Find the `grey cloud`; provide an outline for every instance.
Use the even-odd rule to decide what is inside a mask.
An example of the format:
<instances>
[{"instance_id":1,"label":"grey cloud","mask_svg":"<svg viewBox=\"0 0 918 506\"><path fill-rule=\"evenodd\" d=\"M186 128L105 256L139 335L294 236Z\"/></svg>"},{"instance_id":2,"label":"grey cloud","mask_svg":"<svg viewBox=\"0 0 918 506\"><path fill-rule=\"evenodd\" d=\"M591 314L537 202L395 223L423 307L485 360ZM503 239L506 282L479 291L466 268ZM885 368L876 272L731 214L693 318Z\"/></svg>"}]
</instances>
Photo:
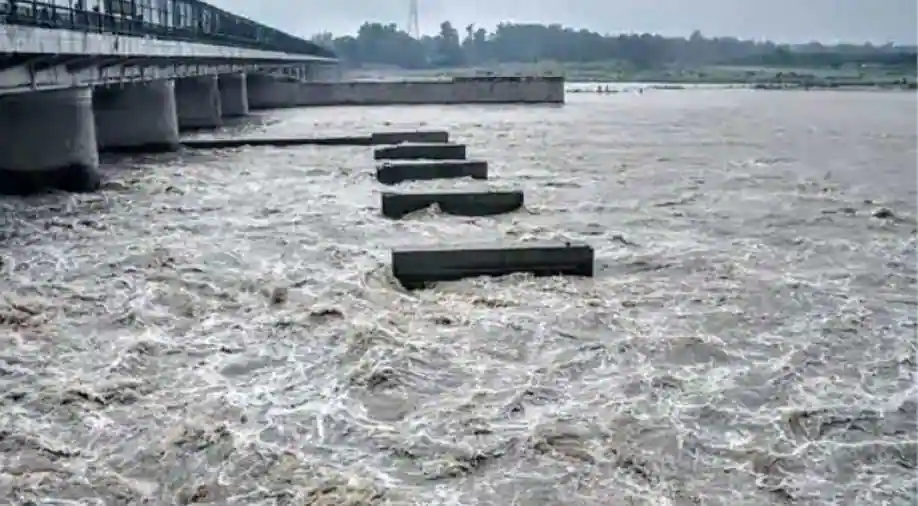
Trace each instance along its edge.
<instances>
[{"instance_id":1,"label":"grey cloud","mask_svg":"<svg viewBox=\"0 0 918 506\"><path fill-rule=\"evenodd\" d=\"M448 19L460 28L471 23L490 28L502 21L525 21L562 24L604 32L650 32L668 35L686 35L696 28L707 35L730 35L744 38L769 39L791 42L820 41L884 42L915 43L918 14L915 0L563 0L420 0L420 24L425 33L436 32L441 21ZM408 0L212 0L213 4L302 36L328 30L337 34L354 32L364 20L391 22L404 26L408 18Z\"/></svg>"}]
</instances>

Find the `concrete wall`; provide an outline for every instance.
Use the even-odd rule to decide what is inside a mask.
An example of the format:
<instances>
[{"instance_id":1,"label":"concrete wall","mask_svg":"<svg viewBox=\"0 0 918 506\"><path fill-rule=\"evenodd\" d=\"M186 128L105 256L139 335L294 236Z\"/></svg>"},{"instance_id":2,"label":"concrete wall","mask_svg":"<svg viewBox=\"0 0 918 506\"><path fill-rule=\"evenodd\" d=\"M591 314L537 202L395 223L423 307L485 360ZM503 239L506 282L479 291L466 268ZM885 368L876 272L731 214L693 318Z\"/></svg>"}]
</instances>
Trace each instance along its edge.
<instances>
[{"instance_id":1,"label":"concrete wall","mask_svg":"<svg viewBox=\"0 0 918 506\"><path fill-rule=\"evenodd\" d=\"M295 106L338 105L442 104L493 103L563 103L565 98L563 77L499 77L495 78L457 78L453 80L433 81L388 81L346 82L319 82L297 83ZM295 93L287 89L277 92L278 96Z\"/></svg>"},{"instance_id":2,"label":"concrete wall","mask_svg":"<svg viewBox=\"0 0 918 506\"><path fill-rule=\"evenodd\" d=\"M544 77L526 78L512 77L490 78L472 78L432 81L302 82L262 75L248 75L249 106L253 109L262 109L308 106L357 105L465 104L474 103L565 103L564 79L559 77Z\"/></svg>"},{"instance_id":3,"label":"concrete wall","mask_svg":"<svg viewBox=\"0 0 918 506\"><path fill-rule=\"evenodd\" d=\"M307 67L307 72L306 81L317 82L338 82L342 80L343 72L341 66L337 64L312 64Z\"/></svg>"},{"instance_id":4,"label":"concrete wall","mask_svg":"<svg viewBox=\"0 0 918 506\"><path fill-rule=\"evenodd\" d=\"M287 108L310 104L301 104L301 87L303 83L284 77L278 77L261 74L248 74L247 79L248 105L251 110L259 110L277 108Z\"/></svg>"}]
</instances>

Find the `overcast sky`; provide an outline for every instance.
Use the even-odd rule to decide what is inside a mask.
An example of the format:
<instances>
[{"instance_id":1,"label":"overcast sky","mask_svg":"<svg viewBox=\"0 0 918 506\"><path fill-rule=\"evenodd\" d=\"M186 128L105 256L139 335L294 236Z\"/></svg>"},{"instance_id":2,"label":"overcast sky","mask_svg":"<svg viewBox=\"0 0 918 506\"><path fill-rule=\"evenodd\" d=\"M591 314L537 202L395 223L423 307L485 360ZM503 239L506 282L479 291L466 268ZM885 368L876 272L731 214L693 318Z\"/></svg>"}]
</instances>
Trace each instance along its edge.
<instances>
[{"instance_id":1,"label":"overcast sky","mask_svg":"<svg viewBox=\"0 0 918 506\"><path fill-rule=\"evenodd\" d=\"M649 32L667 35L687 35L696 28L706 35L731 35L744 38L769 39L787 42L823 41L882 42L915 43L918 14L914 0L430 0L419 0L421 32L435 33L441 21L447 19L461 29L470 22L489 28L502 21L557 23L606 33ZM210 0L213 4L302 36L328 31L338 34L353 32L365 21L393 22L405 27L408 19L409 0Z\"/></svg>"}]
</instances>

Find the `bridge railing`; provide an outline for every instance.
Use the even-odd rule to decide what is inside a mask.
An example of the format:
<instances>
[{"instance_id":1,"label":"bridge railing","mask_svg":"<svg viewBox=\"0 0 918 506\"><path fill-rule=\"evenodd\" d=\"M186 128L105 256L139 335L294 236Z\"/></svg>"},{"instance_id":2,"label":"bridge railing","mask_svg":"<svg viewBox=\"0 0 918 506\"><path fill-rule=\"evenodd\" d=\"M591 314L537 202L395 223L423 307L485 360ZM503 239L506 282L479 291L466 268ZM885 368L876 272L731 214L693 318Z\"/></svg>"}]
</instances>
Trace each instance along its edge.
<instances>
[{"instance_id":1,"label":"bridge railing","mask_svg":"<svg viewBox=\"0 0 918 506\"><path fill-rule=\"evenodd\" d=\"M335 58L334 53L316 44L215 7L199 0L0 0L0 23L72 30L204 43L330 58Z\"/></svg>"}]
</instances>

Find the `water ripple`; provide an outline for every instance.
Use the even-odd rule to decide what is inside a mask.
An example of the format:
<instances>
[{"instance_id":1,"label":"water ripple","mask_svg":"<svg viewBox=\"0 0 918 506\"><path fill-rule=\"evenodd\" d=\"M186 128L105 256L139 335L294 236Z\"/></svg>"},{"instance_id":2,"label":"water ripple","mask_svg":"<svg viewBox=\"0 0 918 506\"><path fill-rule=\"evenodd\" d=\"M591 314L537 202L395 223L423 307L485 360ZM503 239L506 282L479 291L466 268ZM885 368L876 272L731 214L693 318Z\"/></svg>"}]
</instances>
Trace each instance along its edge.
<instances>
[{"instance_id":1,"label":"water ripple","mask_svg":"<svg viewBox=\"0 0 918 506\"><path fill-rule=\"evenodd\" d=\"M890 93L758 93L746 90L651 91L644 94L573 95L567 107L323 108L272 112L216 134L337 135L401 128L445 128L493 167L493 180L413 183L404 188L524 188L527 209L504 216L474 219L423 211L394 224L378 215L380 186L372 180L372 155L366 148L249 148L109 161L106 189L97 195L57 195L0 201L3 275L0 287L0 495L13 504L219 504L223 505L544 504L910 504L914 498L916 458L915 317L916 260L914 95ZM477 240L584 240L597 246L599 271L593 280L515 276L461 281L414 294L398 288L387 269L389 247Z\"/></svg>"}]
</instances>

